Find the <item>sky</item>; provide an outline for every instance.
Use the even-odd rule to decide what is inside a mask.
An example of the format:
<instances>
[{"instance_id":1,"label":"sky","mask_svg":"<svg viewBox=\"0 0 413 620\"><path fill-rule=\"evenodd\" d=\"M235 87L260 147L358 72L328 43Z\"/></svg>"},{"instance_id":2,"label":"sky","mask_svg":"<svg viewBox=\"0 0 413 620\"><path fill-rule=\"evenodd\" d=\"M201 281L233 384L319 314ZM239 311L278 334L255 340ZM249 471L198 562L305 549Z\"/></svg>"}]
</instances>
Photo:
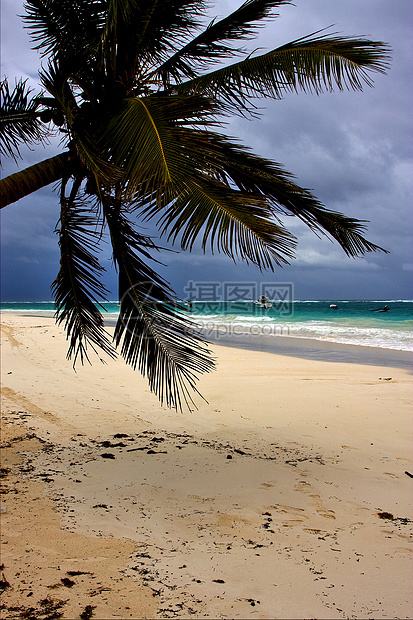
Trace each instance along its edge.
<instances>
[{"instance_id":1,"label":"sky","mask_svg":"<svg viewBox=\"0 0 413 620\"><path fill-rule=\"evenodd\" d=\"M205 255L198 246L191 254L163 252L161 273L183 299L188 282L241 282L292 283L294 299L369 299L373 300L412 299L413 261L412 225L413 185L413 141L412 44L413 2L409 0L295 0L294 5L280 6L278 18L267 23L249 49L261 48L265 51L324 28L349 36L363 36L388 43L392 49L392 63L387 75L374 74L375 88L365 87L363 92L336 92L319 95L287 94L282 101L260 101L261 114L258 119L248 120L237 117L228 120L227 135L238 138L256 153L279 163L295 175L297 184L308 189L329 208L368 222L367 239L389 250L390 254L370 253L359 259L348 258L337 244L314 235L307 227L291 218L285 223L298 239L296 257L289 266L262 273L257 268L233 261L222 255ZM38 301L51 299L50 286L59 269L59 253L55 228L59 216L57 195L51 185L1 210L1 291L2 301ZM32 50L29 36L17 14L23 14L22 0L2 0L1 29L1 78L27 78L34 90L38 91L37 72L41 62L38 53ZM4 161L1 173L5 176L59 152L58 139L48 146L22 150L23 161ZM101 260L107 270L105 282L110 291L109 299L117 299L116 277L110 257L110 249L105 247ZM212 4L211 17L222 17L241 5L241 0L220 0Z\"/></svg>"}]
</instances>

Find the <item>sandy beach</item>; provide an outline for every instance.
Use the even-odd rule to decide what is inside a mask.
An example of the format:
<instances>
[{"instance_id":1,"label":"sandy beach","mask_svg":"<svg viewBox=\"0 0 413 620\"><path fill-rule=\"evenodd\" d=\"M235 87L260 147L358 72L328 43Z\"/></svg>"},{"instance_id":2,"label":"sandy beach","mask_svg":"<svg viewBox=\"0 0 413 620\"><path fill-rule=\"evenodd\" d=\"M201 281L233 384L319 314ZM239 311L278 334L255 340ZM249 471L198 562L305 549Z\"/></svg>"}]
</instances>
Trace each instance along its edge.
<instances>
[{"instance_id":1,"label":"sandy beach","mask_svg":"<svg viewBox=\"0 0 413 620\"><path fill-rule=\"evenodd\" d=\"M98 359L74 372L66 356L66 338L51 318L2 314L2 523L1 618L289 618L411 618L413 611L411 530L413 490L412 422L412 376L407 368L309 359L250 349L212 345L218 369L200 380L199 387L207 402L197 399L198 410L178 412L161 407L144 379L118 359L102 365Z\"/></svg>"}]
</instances>

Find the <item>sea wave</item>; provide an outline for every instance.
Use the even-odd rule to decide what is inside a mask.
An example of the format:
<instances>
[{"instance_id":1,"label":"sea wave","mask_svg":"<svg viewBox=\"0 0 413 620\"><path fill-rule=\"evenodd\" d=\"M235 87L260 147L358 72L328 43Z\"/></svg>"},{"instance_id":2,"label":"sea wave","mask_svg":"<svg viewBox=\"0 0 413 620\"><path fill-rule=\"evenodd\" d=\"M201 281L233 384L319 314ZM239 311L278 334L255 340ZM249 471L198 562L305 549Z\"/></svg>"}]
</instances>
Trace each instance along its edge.
<instances>
[{"instance_id":1,"label":"sea wave","mask_svg":"<svg viewBox=\"0 0 413 620\"><path fill-rule=\"evenodd\" d=\"M281 305L268 310L257 309L250 300L241 305L228 302L194 302L192 312L185 312L184 316L205 332L208 337L208 332L219 334L244 334L272 336L287 336L329 341L338 343L407 351L413 351L413 309L411 300L339 301L340 311L331 311L327 301L321 300L295 301L293 306L287 306L288 313ZM52 316L56 313L53 302L44 301L40 302L2 302L1 313L22 313L30 315ZM119 304L115 301L104 302L105 310L104 314L105 320L114 321L119 317ZM384 313L370 312L387 303L390 307L389 312Z\"/></svg>"},{"instance_id":2,"label":"sea wave","mask_svg":"<svg viewBox=\"0 0 413 620\"><path fill-rule=\"evenodd\" d=\"M348 324L340 324L322 321L284 322L277 322L268 317L244 317L238 316L233 318L221 315L190 316L195 326L205 332L215 336L223 335L246 335L285 336L328 341L343 344L382 348L405 351L413 351L413 340L412 331L408 329L359 326Z\"/></svg>"}]
</instances>

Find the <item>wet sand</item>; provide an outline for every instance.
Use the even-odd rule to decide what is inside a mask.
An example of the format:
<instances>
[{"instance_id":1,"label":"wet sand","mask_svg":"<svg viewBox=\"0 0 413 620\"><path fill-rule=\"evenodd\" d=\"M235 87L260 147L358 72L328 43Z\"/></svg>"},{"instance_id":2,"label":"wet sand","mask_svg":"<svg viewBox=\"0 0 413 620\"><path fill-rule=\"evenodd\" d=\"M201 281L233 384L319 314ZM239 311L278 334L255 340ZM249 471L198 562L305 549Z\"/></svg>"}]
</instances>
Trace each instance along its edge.
<instances>
[{"instance_id":1,"label":"wet sand","mask_svg":"<svg viewBox=\"0 0 413 620\"><path fill-rule=\"evenodd\" d=\"M410 618L412 606L411 577L412 477L411 376L405 368L306 359L245 348L213 346L218 370L200 380L200 390L209 403L198 400L198 411L178 413L161 407L143 379L120 360L78 368L77 374L65 358L66 341L51 318L2 315L2 326L3 492L2 537L3 580L9 584L2 595L2 618L21 617L11 607L36 608L38 616L54 605L64 618L79 618L87 612L95 618Z\"/></svg>"}]
</instances>

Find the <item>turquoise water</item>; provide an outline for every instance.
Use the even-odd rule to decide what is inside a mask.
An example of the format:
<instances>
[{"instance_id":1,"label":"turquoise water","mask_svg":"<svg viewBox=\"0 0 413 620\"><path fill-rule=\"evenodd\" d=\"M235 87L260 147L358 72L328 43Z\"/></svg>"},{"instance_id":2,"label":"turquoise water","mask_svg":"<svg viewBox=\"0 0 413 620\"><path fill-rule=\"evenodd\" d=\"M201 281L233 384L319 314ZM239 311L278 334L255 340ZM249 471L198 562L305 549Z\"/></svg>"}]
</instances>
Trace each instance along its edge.
<instances>
[{"instance_id":1,"label":"turquoise water","mask_svg":"<svg viewBox=\"0 0 413 620\"><path fill-rule=\"evenodd\" d=\"M267 310L257 307L252 300L228 301L194 301L188 315L195 324L202 329L207 336L247 334L257 335L302 337L341 343L409 351L413 351L413 300L341 301L336 300L312 301L275 301L273 307ZM53 315L54 307L52 302L37 302L13 303L1 303L0 310L5 313L12 312ZM104 303L106 311L105 315L107 319L116 319L119 309L117 302ZM387 304L389 308L388 312L373 312ZM332 303L338 306L337 310L329 308Z\"/></svg>"}]
</instances>

